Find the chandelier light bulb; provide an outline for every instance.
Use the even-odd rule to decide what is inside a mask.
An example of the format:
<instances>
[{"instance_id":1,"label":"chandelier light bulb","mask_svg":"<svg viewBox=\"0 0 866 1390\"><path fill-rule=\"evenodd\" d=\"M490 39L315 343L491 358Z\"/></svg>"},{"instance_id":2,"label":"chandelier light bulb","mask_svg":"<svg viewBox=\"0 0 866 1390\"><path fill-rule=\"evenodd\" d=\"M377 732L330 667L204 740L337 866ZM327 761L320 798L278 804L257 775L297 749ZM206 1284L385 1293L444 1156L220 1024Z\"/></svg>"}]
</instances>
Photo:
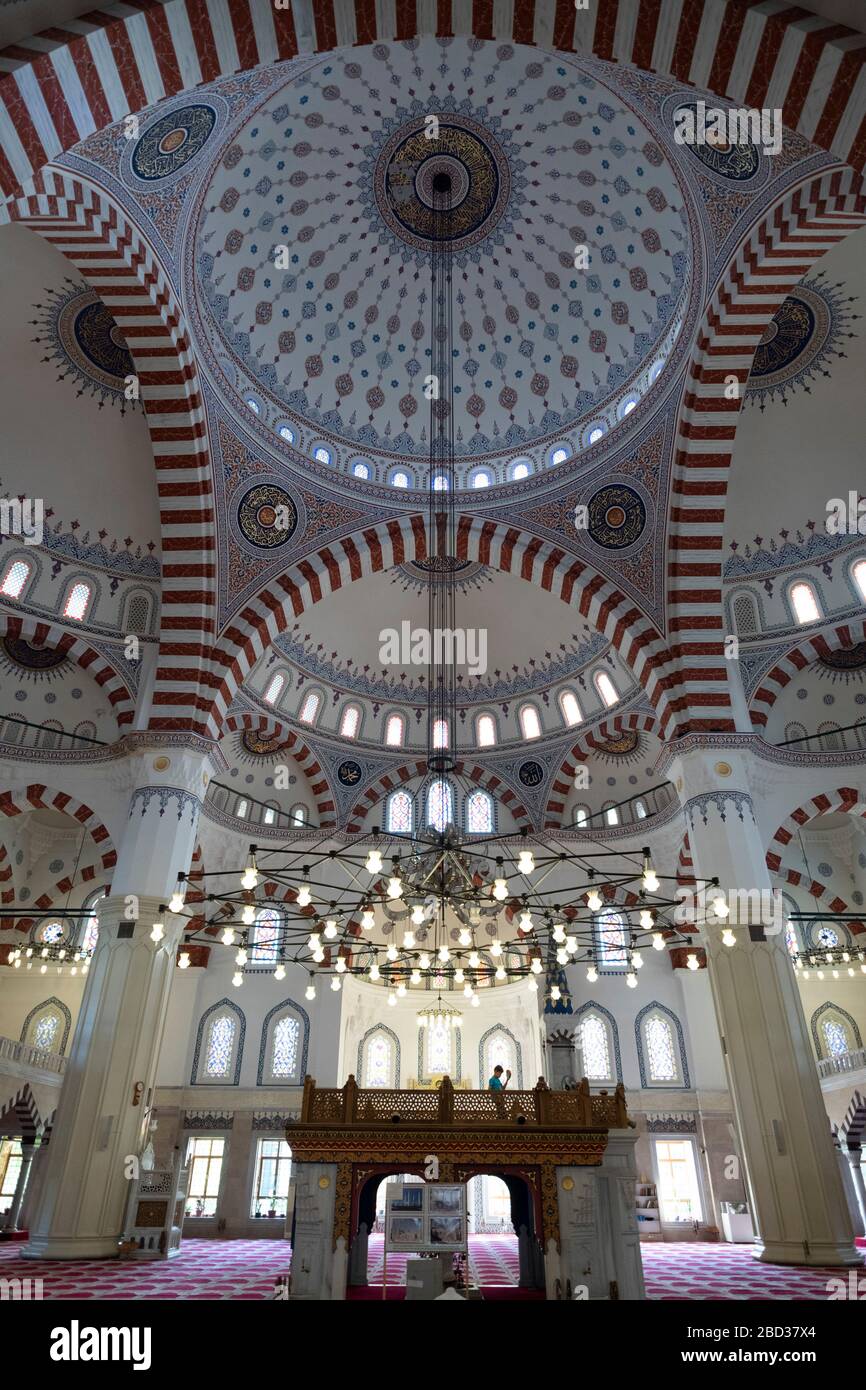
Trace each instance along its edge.
<instances>
[{"instance_id":1,"label":"chandelier light bulb","mask_svg":"<svg viewBox=\"0 0 866 1390\"><path fill-rule=\"evenodd\" d=\"M847 973L848 977L852 978L856 975L853 967L848 966Z\"/></svg>"},{"instance_id":2,"label":"chandelier light bulb","mask_svg":"<svg viewBox=\"0 0 866 1390\"><path fill-rule=\"evenodd\" d=\"M467 947L471 945L472 939L471 934L468 928L464 927L459 932L458 940L460 945L464 947Z\"/></svg>"},{"instance_id":3,"label":"chandelier light bulb","mask_svg":"<svg viewBox=\"0 0 866 1390\"><path fill-rule=\"evenodd\" d=\"M190 955L188 951L181 951L178 961L178 966L182 971L190 967Z\"/></svg>"},{"instance_id":4,"label":"chandelier light bulb","mask_svg":"<svg viewBox=\"0 0 866 1390\"><path fill-rule=\"evenodd\" d=\"M481 908L479 904L473 903L469 909L469 919L473 927L477 927L480 923L481 919Z\"/></svg>"},{"instance_id":5,"label":"chandelier light bulb","mask_svg":"<svg viewBox=\"0 0 866 1390\"><path fill-rule=\"evenodd\" d=\"M649 868L644 871L642 878L642 884L644 891L651 893L657 893L659 886L659 879L654 869Z\"/></svg>"},{"instance_id":6,"label":"chandelier light bulb","mask_svg":"<svg viewBox=\"0 0 866 1390\"><path fill-rule=\"evenodd\" d=\"M172 913L176 914L181 912L184 906L185 900L185 884L183 875L178 875L176 887L169 903L169 909Z\"/></svg>"},{"instance_id":7,"label":"chandelier light bulb","mask_svg":"<svg viewBox=\"0 0 866 1390\"><path fill-rule=\"evenodd\" d=\"M550 992L550 997L551 1001L556 1002L561 999L561 991L558 985L552 985Z\"/></svg>"},{"instance_id":8,"label":"chandelier light bulb","mask_svg":"<svg viewBox=\"0 0 866 1390\"><path fill-rule=\"evenodd\" d=\"M442 945L439 949L438 954L438 960L443 963L447 963L450 958L450 953L449 949L446 945Z\"/></svg>"},{"instance_id":9,"label":"chandelier light bulb","mask_svg":"<svg viewBox=\"0 0 866 1390\"><path fill-rule=\"evenodd\" d=\"M314 985L311 983L306 987L305 994L305 998L310 1001L316 999L316 990Z\"/></svg>"},{"instance_id":10,"label":"chandelier light bulb","mask_svg":"<svg viewBox=\"0 0 866 1390\"><path fill-rule=\"evenodd\" d=\"M398 900L402 895L403 887L401 878L397 875L393 875L388 882L387 892L389 900Z\"/></svg>"},{"instance_id":11,"label":"chandelier light bulb","mask_svg":"<svg viewBox=\"0 0 866 1390\"><path fill-rule=\"evenodd\" d=\"M626 976L626 983L629 988L635 988L637 985L637 977L634 971L629 971Z\"/></svg>"},{"instance_id":12,"label":"chandelier light bulb","mask_svg":"<svg viewBox=\"0 0 866 1390\"><path fill-rule=\"evenodd\" d=\"M339 992L341 988L341 981L336 975L331 978L331 988L333 992Z\"/></svg>"},{"instance_id":13,"label":"chandelier light bulb","mask_svg":"<svg viewBox=\"0 0 866 1390\"><path fill-rule=\"evenodd\" d=\"M595 966L592 963L588 968L586 978L589 983L594 984L598 979L598 972Z\"/></svg>"},{"instance_id":14,"label":"chandelier light bulb","mask_svg":"<svg viewBox=\"0 0 866 1390\"><path fill-rule=\"evenodd\" d=\"M241 987L243 980L243 976L240 971L236 971L233 975L232 980L232 985L235 987Z\"/></svg>"},{"instance_id":15,"label":"chandelier light bulb","mask_svg":"<svg viewBox=\"0 0 866 1390\"><path fill-rule=\"evenodd\" d=\"M556 954L556 960L558 964L563 966L567 964L569 958L567 949L564 947L558 947Z\"/></svg>"},{"instance_id":16,"label":"chandelier light bulb","mask_svg":"<svg viewBox=\"0 0 866 1390\"><path fill-rule=\"evenodd\" d=\"M40 973L43 974L47 973L47 964L43 963L40 968Z\"/></svg>"},{"instance_id":17,"label":"chandelier light bulb","mask_svg":"<svg viewBox=\"0 0 866 1390\"><path fill-rule=\"evenodd\" d=\"M336 937L337 933L337 922L333 919L327 919L324 930L324 936L328 939L332 939Z\"/></svg>"},{"instance_id":18,"label":"chandelier light bulb","mask_svg":"<svg viewBox=\"0 0 866 1390\"><path fill-rule=\"evenodd\" d=\"M317 963L322 963L325 959L325 953L322 947L319 945L313 953L313 960Z\"/></svg>"},{"instance_id":19,"label":"chandelier light bulb","mask_svg":"<svg viewBox=\"0 0 866 1390\"><path fill-rule=\"evenodd\" d=\"M425 919L425 913L423 905L417 904L412 910L411 917L411 921L414 926L422 926Z\"/></svg>"},{"instance_id":20,"label":"chandelier light bulb","mask_svg":"<svg viewBox=\"0 0 866 1390\"><path fill-rule=\"evenodd\" d=\"M686 964L689 970L694 971L699 970L699 964L697 956L694 952L688 952Z\"/></svg>"},{"instance_id":21,"label":"chandelier light bulb","mask_svg":"<svg viewBox=\"0 0 866 1390\"><path fill-rule=\"evenodd\" d=\"M835 979L839 979L839 973L837 969L832 970L832 977Z\"/></svg>"},{"instance_id":22,"label":"chandelier light bulb","mask_svg":"<svg viewBox=\"0 0 866 1390\"><path fill-rule=\"evenodd\" d=\"M641 928L648 930L653 927L653 915L651 911L647 909L642 909L639 914L639 921Z\"/></svg>"},{"instance_id":23,"label":"chandelier light bulb","mask_svg":"<svg viewBox=\"0 0 866 1390\"><path fill-rule=\"evenodd\" d=\"M158 942L163 939L165 933L163 922L156 921L154 924L150 934L151 941Z\"/></svg>"},{"instance_id":24,"label":"chandelier light bulb","mask_svg":"<svg viewBox=\"0 0 866 1390\"><path fill-rule=\"evenodd\" d=\"M346 969L346 963L344 957L340 956L337 960L335 968L338 973L345 973Z\"/></svg>"},{"instance_id":25,"label":"chandelier light bulb","mask_svg":"<svg viewBox=\"0 0 866 1390\"><path fill-rule=\"evenodd\" d=\"M419 958L419 965L422 970L426 970L430 969L431 959L427 952L422 952Z\"/></svg>"},{"instance_id":26,"label":"chandelier light bulb","mask_svg":"<svg viewBox=\"0 0 866 1390\"><path fill-rule=\"evenodd\" d=\"M89 972L89 962L85 962L82 967L82 974L85 975ZM28 970L30 967L28 964Z\"/></svg>"},{"instance_id":27,"label":"chandelier light bulb","mask_svg":"<svg viewBox=\"0 0 866 1390\"><path fill-rule=\"evenodd\" d=\"M493 898L497 901L504 901L508 895L508 889L506 879L498 876L494 881L492 893Z\"/></svg>"},{"instance_id":28,"label":"chandelier light bulb","mask_svg":"<svg viewBox=\"0 0 866 1390\"><path fill-rule=\"evenodd\" d=\"M58 952L58 960L65 960L66 952L65 948L61 948Z\"/></svg>"},{"instance_id":29,"label":"chandelier light bulb","mask_svg":"<svg viewBox=\"0 0 866 1390\"><path fill-rule=\"evenodd\" d=\"M518 864L518 871L524 875L529 875L535 870L535 863L532 851L521 851L519 855Z\"/></svg>"},{"instance_id":30,"label":"chandelier light bulb","mask_svg":"<svg viewBox=\"0 0 866 1390\"><path fill-rule=\"evenodd\" d=\"M825 956L826 963L831 965L833 958L832 953L828 951Z\"/></svg>"},{"instance_id":31,"label":"chandelier light bulb","mask_svg":"<svg viewBox=\"0 0 866 1390\"><path fill-rule=\"evenodd\" d=\"M471 983L467 982L464 987L463 992L465 998L471 999L473 995L473 987Z\"/></svg>"},{"instance_id":32,"label":"chandelier light bulb","mask_svg":"<svg viewBox=\"0 0 866 1390\"><path fill-rule=\"evenodd\" d=\"M501 964L495 972L495 978L498 980L502 980L506 979L506 972L503 966Z\"/></svg>"},{"instance_id":33,"label":"chandelier light bulb","mask_svg":"<svg viewBox=\"0 0 866 1390\"><path fill-rule=\"evenodd\" d=\"M537 992L538 988L538 982L536 978L531 975L527 981L527 986L532 992Z\"/></svg>"},{"instance_id":34,"label":"chandelier light bulb","mask_svg":"<svg viewBox=\"0 0 866 1390\"><path fill-rule=\"evenodd\" d=\"M25 953L26 957L31 957L33 954L33 949L32 947L28 947Z\"/></svg>"},{"instance_id":35,"label":"chandelier light bulb","mask_svg":"<svg viewBox=\"0 0 866 1390\"><path fill-rule=\"evenodd\" d=\"M410 982L414 985L421 983L421 975L420 971L417 967L412 970L410 977Z\"/></svg>"},{"instance_id":36,"label":"chandelier light bulb","mask_svg":"<svg viewBox=\"0 0 866 1390\"><path fill-rule=\"evenodd\" d=\"M722 933L721 939L723 944L727 947L732 947L736 945L736 936L730 927L726 927Z\"/></svg>"},{"instance_id":37,"label":"chandelier light bulb","mask_svg":"<svg viewBox=\"0 0 866 1390\"><path fill-rule=\"evenodd\" d=\"M392 963L398 959L398 952L394 943L390 943L386 951L386 958Z\"/></svg>"},{"instance_id":38,"label":"chandelier light bulb","mask_svg":"<svg viewBox=\"0 0 866 1390\"><path fill-rule=\"evenodd\" d=\"M543 968L540 957L534 956L532 959L530 967L532 973L536 975L541 973Z\"/></svg>"},{"instance_id":39,"label":"chandelier light bulb","mask_svg":"<svg viewBox=\"0 0 866 1390\"><path fill-rule=\"evenodd\" d=\"M601 896L597 890L593 888L587 893L587 906L592 911L599 911L602 906L602 900Z\"/></svg>"},{"instance_id":40,"label":"chandelier light bulb","mask_svg":"<svg viewBox=\"0 0 866 1390\"><path fill-rule=\"evenodd\" d=\"M229 926L224 929L222 936L222 942L227 946L233 945L235 940L235 930Z\"/></svg>"},{"instance_id":41,"label":"chandelier light bulb","mask_svg":"<svg viewBox=\"0 0 866 1390\"><path fill-rule=\"evenodd\" d=\"M569 954L576 955L579 948L578 940L576 936L571 935L566 938L566 948Z\"/></svg>"},{"instance_id":42,"label":"chandelier light bulb","mask_svg":"<svg viewBox=\"0 0 866 1390\"><path fill-rule=\"evenodd\" d=\"M308 939L309 950L314 951L320 948L321 940L319 933L311 933Z\"/></svg>"},{"instance_id":43,"label":"chandelier light bulb","mask_svg":"<svg viewBox=\"0 0 866 1390\"><path fill-rule=\"evenodd\" d=\"M296 900L299 907L303 908L310 905L312 898L311 892L308 885L304 882L298 891Z\"/></svg>"},{"instance_id":44,"label":"chandelier light bulb","mask_svg":"<svg viewBox=\"0 0 866 1390\"><path fill-rule=\"evenodd\" d=\"M368 871L372 874L379 873L382 869L382 856L380 851L371 849L366 857L365 866Z\"/></svg>"},{"instance_id":45,"label":"chandelier light bulb","mask_svg":"<svg viewBox=\"0 0 866 1390\"><path fill-rule=\"evenodd\" d=\"M256 909L254 904L246 904L243 909L242 914L242 921L244 925L251 926L255 921Z\"/></svg>"},{"instance_id":46,"label":"chandelier light bulb","mask_svg":"<svg viewBox=\"0 0 866 1390\"><path fill-rule=\"evenodd\" d=\"M665 946L664 938L661 932L657 931L653 933L652 940L652 946L655 951L663 951Z\"/></svg>"},{"instance_id":47,"label":"chandelier light bulb","mask_svg":"<svg viewBox=\"0 0 866 1390\"><path fill-rule=\"evenodd\" d=\"M397 1003L397 995L393 991L389 993L387 1001L388 1005L392 1007L395 1007Z\"/></svg>"},{"instance_id":48,"label":"chandelier light bulb","mask_svg":"<svg viewBox=\"0 0 866 1390\"><path fill-rule=\"evenodd\" d=\"M825 978L824 973L822 970L818 970L817 973L817 977L819 980L823 980Z\"/></svg>"},{"instance_id":49,"label":"chandelier light bulb","mask_svg":"<svg viewBox=\"0 0 866 1390\"><path fill-rule=\"evenodd\" d=\"M465 980L465 973L462 967L458 966L455 970L454 975L454 981L458 984L463 984Z\"/></svg>"},{"instance_id":50,"label":"chandelier light bulb","mask_svg":"<svg viewBox=\"0 0 866 1390\"><path fill-rule=\"evenodd\" d=\"M21 963L20 959L16 957L13 963L15 969L20 969ZM29 961L26 969L31 969L32 967Z\"/></svg>"},{"instance_id":51,"label":"chandelier light bulb","mask_svg":"<svg viewBox=\"0 0 866 1390\"><path fill-rule=\"evenodd\" d=\"M476 1008L480 1006L480 999L477 994L473 994L471 1001L471 1005Z\"/></svg>"},{"instance_id":52,"label":"chandelier light bulb","mask_svg":"<svg viewBox=\"0 0 866 1390\"><path fill-rule=\"evenodd\" d=\"M248 958L248 954L245 948L241 947L238 951L235 958L235 964L242 968L247 962Z\"/></svg>"},{"instance_id":53,"label":"chandelier light bulb","mask_svg":"<svg viewBox=\"0 0 866 1390\"><path fill-rule=\"evenodd\" d=\"M259 877L257 869L255 849L251 847L244 873L241 879L241 887L246 890L251 890L256 888Z\"/></svg>"},{"instance_id":54,"label":"chandelier light bulb","mask_svg":"<svg viewBox=\"0 0 866 1390\"><path fill-rule=\"evenodd\" d=\"M274 978L279 981L282 981L286 976L285 966L281 963L277 965L274 971Z\"/></svg>"},{"instance_id":55,"label":"chandelier light bulb","mask_svg":"<svg viewBox=\"0 0 866 1390\"><path fill-rule=\"evenodd\" d=\"M367 909L362 913L361 924L363 930L372 930L375 924L375 915L372 909Z\"/></svg>"},{"instance_id":56,"label":"chandelier light bulb","mask_svg":"<svg viewBox=\"0 0 866 1390\"><path fill-rule=\"evenodd\" d=\"M844 950L842 954L842 960L846 963L850 961L850 954L848 950Z\"/></svg>"},{"instance_id":57,"label":"chandelier light bulb","mask_svg":"<svg viewBox=\"0 0 866 1390\"><path fill-rule=\"evenodd\" d=\"M47 958L49 953L47 947L43 947L43 948L40 954L42 958Z\"/></svg>"},{"instance_id":58,"label":"chandelier light bulb","mask_svg":"<svg viewBox=\"0 0 866 1390\"><path fill-rule=\"evenodd\" d=\"M405 997L407 990L405 983L401 981L397 988L396 992L398 997Z\"/></svg>"},{"instance_id":59,"label":"chandelier light bulb","mask_svg":"<svg viewBox=\"0 0 866 1390\"><path fill-rule=\"evenodd\" d=\"M729 916L730 908L723 894L719 893L716 897L712 899L711 905L717 917L721 919L725 919Z\"/></svg>"},{"instance_id":60,"label":"chandelier light bulb","mask_svg":"<svg viewBox=\"0 0 866 1390\"><path fill-rule=\"evenodd\" d=\"M557 924L553 927L552 934L552 940L558 944L564 943L566 939L566 934L564 926L561 924Z\"/></svg>"},{"instance_id":61,"label":"chandelier light bulb","mask_svg":"<svg viewBox=\"0 0 866 1390\"><path fill-rule=\"evenodd\" d=\"M479 954L476 950L472 950L468 959L469 966L473 969L479 968L481 963Z\"/></svg>"},{"instance_id":62,"label":"chandelier light bulb","mask_svg":"<svg viewBox=\"0 0 866 1390\"><path fill-rule=\"evenodd\" d=\"M533 929L533 922L531 914L529 910L524 910L521 914L519 920L519 930L525 933L530 933Z\"/></svg>"},{"instance_id":63,"label":"chandelier light bulb","mask_svg":"<svg viewBox=\"0 0 866 1390\"><path fill-rule=\"evenodd\" d=\"M370 981L375 982L381 978L381 973L377 963L374 959L369 968L368 977Z\"/></svg>"},{"instance_id":64,"label":"chandelier light bulb","mask_svg":"<svg viewBox=\"0 0 866 1390\"><path fill-rule=\"evenodd\" d=\"M497 938L492 941L490 948L491 955L494 957L501 957L503 949L501 941Z\"/></svg>"},{"instance_id":65,"label":"chandelier light bulb","mask_svg":"<svg viewBox=\"0 0 866 1390\"><path fill-rule=\"evenodd\" d=\"M631 957L632 964L635 970L642 968L643 962L643 958L640 950L633 950Z\"/></svg>"},{"instance_id":66,"label":"chandelier light bulb","mask_svg":"<svg viewBox=\"0 0 866 1390\"><path fill-rule=\"evenodd\" d=\"M403 947L406 949L412 949L415 945L415 934L410 930L405 930L403 937Z\"/></svg>"}]
</instances>

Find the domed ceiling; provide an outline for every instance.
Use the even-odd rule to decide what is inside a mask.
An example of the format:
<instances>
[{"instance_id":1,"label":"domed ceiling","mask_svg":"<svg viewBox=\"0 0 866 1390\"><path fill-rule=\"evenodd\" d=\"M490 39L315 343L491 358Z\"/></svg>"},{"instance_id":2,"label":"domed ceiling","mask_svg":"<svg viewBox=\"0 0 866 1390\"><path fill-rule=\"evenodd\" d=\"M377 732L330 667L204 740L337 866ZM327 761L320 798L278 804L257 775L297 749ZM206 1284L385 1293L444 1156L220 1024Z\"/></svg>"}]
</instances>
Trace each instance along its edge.
<instances>
[{"instance_id":1,"label":"domed ceiling","mask_svg":"<svg viewBox=\"0 0 866 1390\"><path fill-rule=\"evenodd\" d=\"M218 382L271 433L276 452L291 446L306 456L381 482L404 470L410 486L423 485L431 409L424 388L429 366L431 187L436 172L450 174L453 203L448 226L454 265L454 427L460 480L473 485L472 468L522 459L539 469L587 448L628 414L660 372L682 323L691 277L688 223L679 181L647 126L590 69L535 50L472 41L431 39L333 56L295 73L226 142L196 201L190 307L201 352ZM204 103L153 127L152 162L179 157L209 134L217 113ZM586 246L589 264L575 268L575 249Z\"/></svg>"}]
</instances>

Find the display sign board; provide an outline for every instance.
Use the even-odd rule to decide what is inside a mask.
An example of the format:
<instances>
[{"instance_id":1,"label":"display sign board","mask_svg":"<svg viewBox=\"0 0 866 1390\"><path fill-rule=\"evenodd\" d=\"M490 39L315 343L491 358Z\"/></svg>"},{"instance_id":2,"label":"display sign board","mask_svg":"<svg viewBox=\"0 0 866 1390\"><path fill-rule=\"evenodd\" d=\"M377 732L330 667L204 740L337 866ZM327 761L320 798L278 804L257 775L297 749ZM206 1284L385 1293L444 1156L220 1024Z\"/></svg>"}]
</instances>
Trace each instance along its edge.
<instances>
[{"instance_id":1,"label":"display sign board","mask_svg":"<svg viewBox=\"0 0 866 1390\"><path fill-rule=\"evenodd\" d=\"M466 1251L468 1247L466 1185L457 1183L401 1183L389 1183L386 1189L385 1250L405 1253Z\"/></svg>"}]
</instances>

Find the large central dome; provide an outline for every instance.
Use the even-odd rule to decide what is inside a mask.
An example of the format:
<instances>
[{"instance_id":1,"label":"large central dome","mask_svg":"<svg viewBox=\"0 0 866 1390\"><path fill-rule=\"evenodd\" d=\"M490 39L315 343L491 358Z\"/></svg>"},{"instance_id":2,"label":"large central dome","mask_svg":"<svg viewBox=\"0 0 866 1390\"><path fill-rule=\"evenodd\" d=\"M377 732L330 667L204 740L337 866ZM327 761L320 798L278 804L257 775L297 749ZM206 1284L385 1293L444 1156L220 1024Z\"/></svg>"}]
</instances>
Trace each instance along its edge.
<instances>
[{"instance_id":1,"label":"large central dome","mask_svg":"<svg viewBox=\"0 0 866 1390\"><path fill-rule=\"evenodd\" d=\"M428 450L429 264L434 179L447 173L452 205L447 229L455 264L454 425L462 482L483 464L523 455L534 469L570 457L592 444L628 413L662 369L683 316L691 260L682 191L655 138L634 112L578 60L474 41L430 39L331 56L304 69L268 98L224 148L201 198L196 227L196 286L206 348L212 349L211 367L274 433L307 454L386 481L391 467L410 466L410 485L421 477Z\"/></svg>"}]
</instances>

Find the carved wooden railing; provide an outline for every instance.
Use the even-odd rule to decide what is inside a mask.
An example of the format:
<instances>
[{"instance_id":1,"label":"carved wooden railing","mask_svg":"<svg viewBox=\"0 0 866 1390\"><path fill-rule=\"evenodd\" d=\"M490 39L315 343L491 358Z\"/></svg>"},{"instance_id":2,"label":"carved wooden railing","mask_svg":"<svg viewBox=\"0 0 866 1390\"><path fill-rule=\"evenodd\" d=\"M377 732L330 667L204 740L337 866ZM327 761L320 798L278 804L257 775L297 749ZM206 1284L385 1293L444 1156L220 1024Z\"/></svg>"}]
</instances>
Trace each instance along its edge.
<instances>
[{"instance_id":1,"label":"carved wooden railing","mask_svg":"<svg viewBox=\"0 0 866 1390\"><path fill-rule=\"evenodd\" d=\"M628 1127L631 1123L628 1118L623 1085L618 1085L612 1094L605 1091L592 1095L585 1077L574 1090L553 1092L541 1078L532 1090L456 1090L447 1075L435 1091L418 1090L360 1089L351 1074L343 1088L318 1088L313 1078L305 1077L300 1123L324 1126L376 1125L408 1123L417 1126L452 1126L463 1129L481 1126L591 1129Z\"/></svg>"}]
</instances>

